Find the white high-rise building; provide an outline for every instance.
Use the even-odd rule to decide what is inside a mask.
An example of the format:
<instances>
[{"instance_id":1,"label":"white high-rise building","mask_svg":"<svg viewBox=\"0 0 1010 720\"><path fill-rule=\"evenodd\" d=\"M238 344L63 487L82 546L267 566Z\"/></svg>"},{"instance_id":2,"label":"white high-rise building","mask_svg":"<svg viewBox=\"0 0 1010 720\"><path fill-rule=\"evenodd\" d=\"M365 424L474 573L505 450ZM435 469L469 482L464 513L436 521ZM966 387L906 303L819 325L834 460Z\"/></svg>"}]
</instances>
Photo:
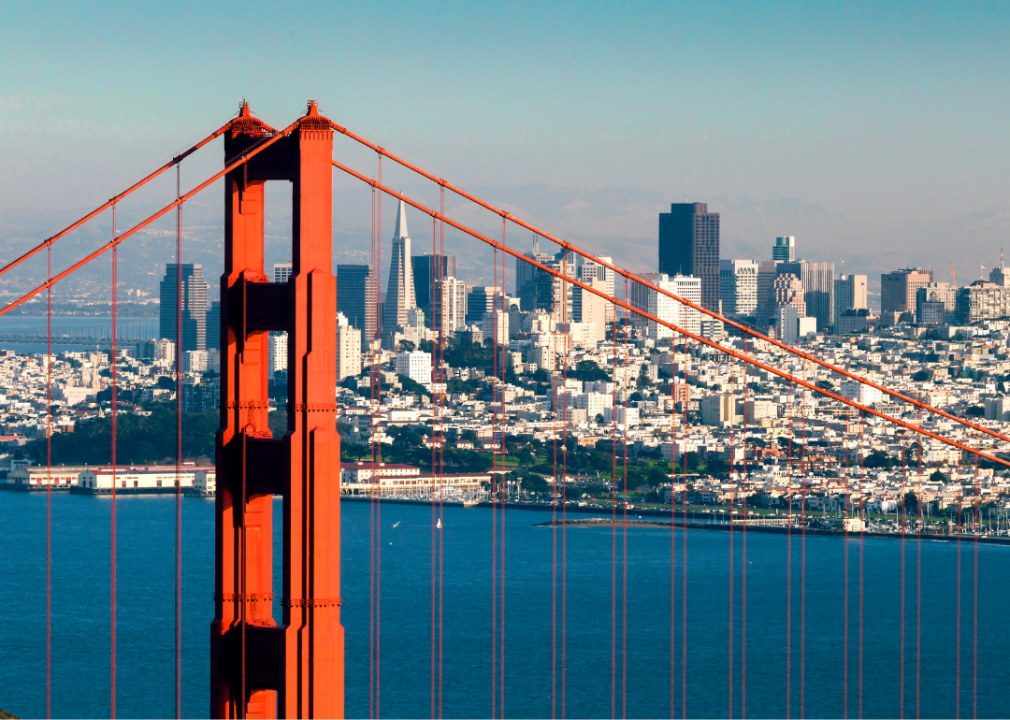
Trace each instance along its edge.
<instances>
[{"instance_id":1,"label":"white high-rise building","mask_svg":"<svg viewBox=\"0 0 1010 720\"><path fill-rule=\"evenodd\" d=\"M339 383L346 378L360 375L362 371L361 354L361 331L350 325L344 313L337 313L336 342L336 378Z\"/></svg>"},{"instance_id":2,"label":"white high-rise building","mask_svg":"<svg viewBox=\"0 0 1010 720\"><path fill-rule=\"evenodd\" d=\"M483 316L481 328L483 337L485 341L490 340L494 341L499 345L507 345L509 341L509 313L496 309L491 312L486 312Z\"/></svg>"},{"instance_id":3,"label":"white high-rise building","mask_svg":"<svg viewBox=\"0 0 1010 720\"><path fill-rule=\"evenodd\" d=\"M595 325L595 341L602 342L606 340L607 322L611 319L612 303L584 288L576 287L573 291L573 320L578 323L591 323ZM596 290L611 292L607 290L605 281L593 277L582 280Z\"/></svg>"},{"instance_id":4,"label":"white high-rise building","mask_svg":"<svg viewBox=\"0 0 1010 720\"><path fill-rule=\"evenodd\" d=\"M612 297L614 297L616 272L592 260L583 260L578 270L578 279L589 284L594 280L603 281L606 293ZM614 305L606 301L606 321L612 321L614 317ZM600 260L613 265L613 259L609 256L599 256Z\"/></svg>"},{"instance_id":5,"label":"white high-rise building","mask_svg":"<svg viewBox=\"0 0 1010 720\"><path fill-rule=\"evenodd\" d=\"M631 301L632 305L662 320L673 323L688 332L699 334L701 329L701 312L641 284L635 282L631 288ZM679 275L671 278L664 273L640 273L638 277L679 297L697 304L701 304L701 279L696 277ZM673 337L673 330L650 319L639 323L647 325L649 338L659 340Z\"/></svg>"},{"instance_id":6,"label":"white high-rise building","mask_svg":"<svg viewBox=\"0 0 1010 720\"><path fill-rule=\"evenodd\" d=\"M724 314L746 316L751 316L756 312L758 303L758 265L754 260L740 259L721 259L720 264L720 297Z\"/></svg>"},{"instance_id":7,"label":"white high-rise building","mask_svg":"<svg viewBox=\"0 0 1010 720\"><path fill-rule=\"evenodd\" d=\"M276 332L269 335L269 361L268 363L270 376L281 370L286 371L288 366L288 334L285 332Z\"/></svg>"},{"instance_id":8,"label":"white high-rise building","mask_svg":"<svg viewBox=\"0 0 1010 720\"><path fill-rule=\"evenodd\" d=\"M467 299L466 284L451 276L445 278L442 282L442 287L440 295L440 313L442 317L442 324L441 328L444 335L448 335L464 327L466 323Z\"/></svg>"},{"instance_id":9,"label":"white high-rise building","mask_svg":"<svg viewBox=\"0 0 1010 720\"><path fill-rule=\"evenodd\" d=\"M432 367L432 354L416 350L409 352L401 352L396 355L395 366L397 375L403 375L420 384L426 385L431 383Z\"/></svg>"},{"instance_id":10,"label":"white high-rise building","mask_svg":"<svg viewBox=\"0 0 1010 720\"><path fill-rule=\"evenodd\" d=\"M293 271L293 263L289 261L284 263L274 263L273 268L273 282L278 284L282 283L286 283L291 276Z\"/></svg>"},{"instance_id":11,"label":"white high-rise building","mask_svg":"<svg viewBox=\"0 0 1010 720\"><path fill-rule=\"evenodd\" d=\"M383 304L382 328L384 334L389 335L396 331L397 326L405 325L407 321L407 311L416 307L411 257L411 242L408 232L406 220L406 204L401 200L399 205L392 243L392 249L387 289Z\"/></svg>"}]
</instances>

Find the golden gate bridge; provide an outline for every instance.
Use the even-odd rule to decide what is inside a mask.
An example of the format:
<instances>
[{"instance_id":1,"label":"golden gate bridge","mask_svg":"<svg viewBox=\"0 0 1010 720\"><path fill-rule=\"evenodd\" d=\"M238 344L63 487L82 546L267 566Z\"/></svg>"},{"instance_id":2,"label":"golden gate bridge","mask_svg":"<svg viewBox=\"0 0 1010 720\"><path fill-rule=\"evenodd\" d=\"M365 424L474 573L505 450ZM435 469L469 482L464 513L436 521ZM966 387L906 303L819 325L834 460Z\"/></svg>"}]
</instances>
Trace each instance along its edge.
<instances>
[{"instance_id":1,"label":"golden gate bridge","mask_svg":"<svg viewBox=\"0 0 1010 720\"><path fill-rule=\"evenodd\" d=\"M446 225L494 250L494 285L504 293L508 256L614 304L614 370L628 359L630 315L637 315L675 332L673 369L692 344L712 349L739 364L754 366L807 393L817 393L860 418L875 417L908 433L949 445L976 458L974 513L978 521L978 460L1010 466L992 447L1010 441L1008 436L874 382L685 299L457 187L320 115L313 101L305 114L279 130L256 118L243 101L238 116L76 222L0 268L0 277L45 251L47 279L0 310L0 317L45 292L48 310L47 345L64 340L52 332L51 287L102 256L111 254L111 328L107 339L114 357L121 338L118 314L118 247L140 230L176 210L176 262L182 263L182 207L193 197L223 179L225 215L224 272L221 284L221 422L216 441L215 615L211 631L211 715L215 717L341 717L344 712L344 656L340 582L340 437L336 430L334 355L336 282L332 270L332 177L338 171L371 187L371 264L380 274L382 197L393 197L431 218L433 254L443 254ZM975 446L875 409L757 358L757 348L770 347L881 391L893 401L945 419L975 434ZM490 715L505 717L505 502L493 470L491 571L493 602ZM292 275L286 283L271 282L264 271L264 185L275 180L292 183ZM624 278L623 298L519 253L506 242L509 226L525 229ZM741 349L714 341L631 304L627 288L633 282L729 326L744 337ZM562 522L560 552L555 535L554 602L551 716L566 716L567 540ZM381 497L372 497L369 714L381 715ZM287 432L275 438L268 427L267 337L276 330L289 335ZM625 559L628 505L618 501L618 444L628 436L615 422L613 429L613 553L611 715L626 711L618 685L617 530L623 526ZM742 635L729 641L739 645L741 665L728 667L727 714L746 716L747 522L736 527L742 538L741 605L734 609L731 570L730 627L739 614ZM432 529L430 702L432 718L442 715L442 545ZM176 198L138 224L120 233L116 228L117 204L173 167L176 171ZM52 272L52 245L106 210L113 216L110 240L60 272ZM684 582L681 618L670 616L670 716L687 717L687 586ZM179 167L188 156L223 135L225 167L183 194ZM439 207L428 207L383 183L383 160L413 172L439 188ZM176 482L176 588L175 695L177 716L181 716L182 491ZM500 217L501 237L484 234L445 214L446 191ZM282 618L273 617L272 497L283 497ZM334 136L342 136L377 154L374 177L333 158ZM116 712L116 483L112 481L111 712ZM497 438L505 429L505 364L496 350L491 422ZM567 476L566 407L560 407L554 445L555 480ZM376 309L377 326L370 343L372 413L377 413L382 391L377 359L382 314ZM736 439L745 449L732 474L747 518L747 425ZM51 690L51 544L47 548L47 715ZM679 549L671 532L671 600L677 571L688 577L686 534ZM111 363L111 467L116 473L116 362ZM675 493L669 515L671 527L689 527L686 492L679 505ZM863 715L862 676L864 618L861 599L857 622L859 642L858 714ZM444 380L444 340L437 322L439 337L433 352L433 380ZM849 673L848 549L846 545L844 672ZM565 482L555 482L554 515L565 521L568 505ZM975 535L974 675L978 675L977 544ZM438 483L444 437L432 441L433 483ZM177 393L177 473L182 469L182 405ZM568 379L567 352L561 352L554 383ZM916 658L915 688L932 679ZM182 337L176 341L176 377L182 376ZM504 442L493 456L495 470L504 469ZM804 649L801 641L800 717L803 713ZM440 434L444 395L436 404L435 432ZM176 328L181 332L182 288L179 276ZM847 681L839 715L850 715ZM787 522L786 528L805 537L806 524ZM371 443L372 461L381 461L381 445ZM627 449L621 456L626 497ZM721 692L722 682L712 677L712 692ZM847 506L846 515L863 513L864 508ZM46 395L51 420L51 376ZM676 442L670 470L677 467ZM47 465L52 465L50 432ZM440 298L433 292L434 316ZM681 678L674 672L679 654Z\"/></svg>"}]
</instances>

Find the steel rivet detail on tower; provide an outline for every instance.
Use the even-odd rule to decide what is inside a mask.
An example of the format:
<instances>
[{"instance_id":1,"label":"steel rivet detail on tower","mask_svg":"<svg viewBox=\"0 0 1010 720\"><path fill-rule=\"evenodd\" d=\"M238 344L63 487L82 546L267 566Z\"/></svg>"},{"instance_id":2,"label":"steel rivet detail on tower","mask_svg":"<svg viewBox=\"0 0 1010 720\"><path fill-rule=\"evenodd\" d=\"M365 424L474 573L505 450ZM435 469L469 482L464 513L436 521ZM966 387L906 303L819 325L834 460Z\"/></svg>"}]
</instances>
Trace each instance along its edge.
<instances>
[{"instance_id":1,"label":"steel rivet detail on tower","mask_svg":"<svg viewBox=\"0 0 1010 720\"><path fill-rule=\"evenodd\" d=\"M216 443L217 464L215 617L211 630L211 717L343 717L343 631L340 621L340 508L339 504L340 442L335 426L335 280L332 270L332 129L313 101L298 127L225 178L225 262L221 285L221 424ZM277 179L293 183L293 274L287 283L271 283L264 271L264 184ZM287 430L282 438L273 438L268 426L268 333L285 330L289 337ZM245 102L225 139L226 162L240 156L275 133L251 114ZM283 617L279 625L272 615L272 496L283 496Z\"/></svg>"}]
</instances>

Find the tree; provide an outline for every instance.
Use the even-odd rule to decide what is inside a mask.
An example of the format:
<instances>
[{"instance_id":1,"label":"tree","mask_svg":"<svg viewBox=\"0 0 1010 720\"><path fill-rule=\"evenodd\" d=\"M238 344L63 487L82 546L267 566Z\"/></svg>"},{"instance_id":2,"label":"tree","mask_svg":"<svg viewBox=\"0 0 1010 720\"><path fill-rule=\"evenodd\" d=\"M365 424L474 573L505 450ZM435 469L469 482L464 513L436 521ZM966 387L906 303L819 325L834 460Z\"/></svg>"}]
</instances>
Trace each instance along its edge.
<instances>
[{"instance_id":1,"label":"tree","mask_svg":"<svg viewBox=\"0 0 1010 720\"><path fill-rule=\"evenodd\" d=\"M593 360L582 360L577 363L576 367L568 372L569 377L577 380L588 381L599 381L606 382L610 379L607 373Z\"/></svg>"},{"instance_id":2,"label":"tree","mask_svg":"<svg viewBox=\"0 0 1010 720\"><path fill-rule=\"evenodd\" d=\"M933 482L946 483L946 476L941 470L935 470L930 476L928 481Z\"/></svg>"},{"instance_id":3,"label":"tree","mask_svg":"<svg viewBox=\"0 0 1010 720\"><path fill-rule=\"evenodd\" d=\"M411 352L416 349L416 345L411 341L405 340L401 340L397 347L398 352Z\"/></svg>"},{"instance_id":4,"label":"tree","mask_svg":"<svg viewBox=\"0 0 1010 720\"><path fill-rule=\"evenodd\" d=\"M931 376L930 372L924 369L916 372L912 374L911 379L917 382L923 382L929 380Z\"/></svg>"}]
</instances>

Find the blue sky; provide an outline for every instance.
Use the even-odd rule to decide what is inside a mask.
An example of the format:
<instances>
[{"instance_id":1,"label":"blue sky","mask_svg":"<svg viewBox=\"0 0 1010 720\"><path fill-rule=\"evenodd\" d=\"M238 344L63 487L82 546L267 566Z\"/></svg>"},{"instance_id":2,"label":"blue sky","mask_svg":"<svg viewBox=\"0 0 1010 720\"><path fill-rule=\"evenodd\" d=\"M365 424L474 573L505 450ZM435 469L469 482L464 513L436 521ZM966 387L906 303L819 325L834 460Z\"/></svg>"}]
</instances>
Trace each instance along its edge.
<instances>
[{"instance_id":1,"label":"blue sky","mask_svg":"<svg viewBox=\"0 0 1010 720\"><path fill-rule=\"evenodd\" d=\"M542 184L589 192L611 187L641 191L646 205L627 224L626 237L646 241L654 234L656 206L687 197L709 201L723 216L725 254L765 252L775 234L795 234L806 254L821 260L842 253L892 265L900 260L947 265L951 238L978 247L963 270L991 257L1010 222L1007 200L1010 3L494 3L35 3L6 5L0 32L0 143L0 216L29 211L74 212L102 201L230 116L243 96L268 123L287 123L314 97L329 117L467 187L498 187L503 204L513 201L508 188ZM594 232L592 222L567 222L559 207L552 230L584 233L587 242L606 243L614 232ZM731 216L735 202L762 208L787 201L795 214ZM217 149L193 161L183 174L194 181L221 162ZM369 171L375 160L340 142L336 152ZM611 219L627 215L625 206L609 208Z\"/></svg>"}]
</instances>

